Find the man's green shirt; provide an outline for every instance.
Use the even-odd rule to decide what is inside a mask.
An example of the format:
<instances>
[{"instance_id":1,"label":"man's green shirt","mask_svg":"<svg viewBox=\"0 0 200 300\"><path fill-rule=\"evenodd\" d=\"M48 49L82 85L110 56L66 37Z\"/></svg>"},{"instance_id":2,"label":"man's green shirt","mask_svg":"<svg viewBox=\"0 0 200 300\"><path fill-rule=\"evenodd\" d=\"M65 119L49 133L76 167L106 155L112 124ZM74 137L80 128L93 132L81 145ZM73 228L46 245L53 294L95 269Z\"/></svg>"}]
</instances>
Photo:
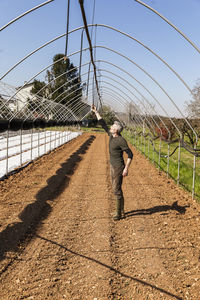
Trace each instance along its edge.
<instances>
[{"instance_id":1,"label":"man's green shirt","mask_svg":"<svg viewBox=\"0 0 200 300\"><path fill-rule=\"evenodd\" d=\"M110 162L113 167L119 167L123 165L124 165L123 152L124 151L128 154L128 158L133 158L133 154L128 145L125 139L120 135L116 137L113 137L108 128L107 125L103 119L100 119L99 122L104 130L108 133L109 137L109 148L110 158Z\"/></svg>"}]
</instances>

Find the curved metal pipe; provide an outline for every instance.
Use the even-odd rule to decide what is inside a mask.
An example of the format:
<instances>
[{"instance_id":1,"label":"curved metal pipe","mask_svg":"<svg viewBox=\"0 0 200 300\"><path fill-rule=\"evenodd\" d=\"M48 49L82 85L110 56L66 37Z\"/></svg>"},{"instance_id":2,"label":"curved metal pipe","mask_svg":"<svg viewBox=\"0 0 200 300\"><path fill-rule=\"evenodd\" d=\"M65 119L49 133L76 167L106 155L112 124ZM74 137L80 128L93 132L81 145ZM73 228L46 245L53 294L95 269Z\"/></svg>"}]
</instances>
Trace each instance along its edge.
<instances>
[{"instance_id":1,"label":"curved metal pipe","mask_svg":"<svg viewBox=\"0 0 200 300\"><path fill-rule=\"evenodd\" d=\"M102 93L102 98L104 93L105 94L106 94L114 98L114 100L115 100L122 105L123 109L125 105L126 107L126 102L124 105L124 102L122 102L121 98L124 98L120 96L122 95L119 96L121 97L115 96L117 95L111 92L110 93L110 89L106 87L103 88L106 88L106 90L103 90ZM141 127L143 123L142 122L143 120L141 116L137 114L136 119L137 119L139 124L140 124ZM139 118L140 116L140 120Z\"/></svg>"},{"instance_id":2,"label":"curved metal pipe","mask_svg":"<svg viewBox=\"0 0 200 300\"><path fill-rule=\"evenodd\" d=\"M124 103L122 104L127 106L128 109L128 107L127 103L129 103L127 100L118 93L112 89L107 87L103 87L109 90L110 92L110 89L113 93L114 91L114 95L116 94L120 97L118 97L119 99L123 98L125 102L125 105ZM147 122L150 126L152 129L152 130L154 133L155 135L155 131L153 127L149 121L150 120L146 119L145 115L143 115ZM141 116L141 127L143 124L143 120ZM118 100L119 103L121 103L121 100ZM135 103L132 101L131 101L131 102ZM103 92L104 94L104 89ZM138 118L138 115L137 116Z\"/></svg>"},{"instance_id":3,"label":"curved metal pipe","mask_svg":"<svg viewBox=\"0 0 200 300\"><path fill-rule=\"evenodd\" d=\"M177 106L173 100L168 94L162 87L151 75L138 65L130 59L129 58L114 50L107 47L101 46L96 46L93 48L103 48L112 51L117 54L122 56L123 57L124 57L130 61L134 64L149 76L162 90L168 97L173 104L177 109L184 119L188 125L195 135L196 139L196 143L198 139L196 133L188 121L184 116ZM34 77L29 80L29 83L32 80L38 75L48 68L49 66L48 67L44 69L38 73ZM105 25L98 25L100 26L104 26L112 29L113 28ZM78 51L72 54L70 55L73 55L78 53L81 51ZM70 33L80 29L81 28L79 28L70 32ZM175 124L173 124L179 132L180 132ZM44 45L46 45L51 42L49 42ZM14 97L16 94L12 96ZM61 37L60 35L59 39ZM50 67L52 65L51 63ZM180 133L179 133L180 135L182 134ZM88 26L90 26L89 24ZM91 26L93 26L92 24ZM63 34L62 36L64 36ZM57 37L56 39L58 39ZM54 40L55 42L55 39Z\"/></svg>"},{"instance_id":4,"label":"curved metal pipe","mask_svg":"<svg viewBox=\"0 0 200 300\"><path fill-rule=\"evenodd\" d=\"M194 130L188 121L177 106L173 100L161 85L145 70L140 66L137 64L132 60L126 56L110 48L102 46L95 46L99 48L104 48L121 56L128 60L135 65L141 70L157 84L161 90L162 90L172 103L177 109L190 128L193 132L196 138L196 142L198 140L196 132ZM179 133L180 136L182 136L182 135L180 131L177 127L175 123L173 121L173 124ZM168 113L167 114L168 116Z\"/></svg>"},{"instance_id":5,"label":"curved metal pipe","mask_svg":"<svg viewBox=\"0 0 200 300\"><path fill-rule=\"evenodd\" d=\"M99 62L103 62L111 65L117 68L128 75L133 79L149 93L149 94L156 102L162 109L164 111L163 107L152 93L138 80L131 74L122 68L114 64L104 60L98 60ZM149 105L150 103L144 95L134 86L133 88L146 100ZM166 125L160 116L156 114L159 118L166 129L168 132L170 137L171 132L170 134L170 132L166 126ZM171 122L171 119L168 115L168 117L170 120ZM154 111L156 110L153 107Z\"/></svg>"},{"instance_id":6,"label":"curved metal pipe","mask_svg":"<svg viewBox=\"0 0 200 300\"><path fill-rule=\"evenodd\" d=\"M108 78L121 85L122 86L137 99L142 106L144 106L144 110L145 109L147 108L145 107L143 102L133 93L125 86L118 81L117 81L112 78L108 76L103 76L107 78ZM162 131L160 127L151 115L150 113L149 115L153 121L160 131L161 135L162 133ZM118 77L123 80L127 83L132 87L135 88L132 85L123 78L119 77L121 76L115 75ZM105 71L114 75L113 73L103 69L100 69L98 70L102 71L100 70ZM168 130L167 127L166 129Z\"/></svg>"},{"instance_id":7,"label":"curved metal pipe","mask_svg":"<svg viewBox=\"0 0 200 300\"><path fill-rule=\"evenodd\" d=\"M135 1L144 6L156 14L167 23L172 27L185 39L196 49L198 53L200 53L200 49L186 36L183 32L174 25L166 18L157 11L148 5L142 2L143 1L136 0Z\"/></svg>"},{"instance_id":8,"label":"curved metal pipe","mask_svg":"<svg viewBox=\"0 0 200 300\"><path fill-rule=\"evenodd\" d=\"M39 8L45 5L50 3L51 2L55 0L50 0L48 1L47 1L31 9L20 15L14 19L12 20L8 23L0 28L0 31L2 31L10 25L26 15Z\"/></svg>"}]
</instances>

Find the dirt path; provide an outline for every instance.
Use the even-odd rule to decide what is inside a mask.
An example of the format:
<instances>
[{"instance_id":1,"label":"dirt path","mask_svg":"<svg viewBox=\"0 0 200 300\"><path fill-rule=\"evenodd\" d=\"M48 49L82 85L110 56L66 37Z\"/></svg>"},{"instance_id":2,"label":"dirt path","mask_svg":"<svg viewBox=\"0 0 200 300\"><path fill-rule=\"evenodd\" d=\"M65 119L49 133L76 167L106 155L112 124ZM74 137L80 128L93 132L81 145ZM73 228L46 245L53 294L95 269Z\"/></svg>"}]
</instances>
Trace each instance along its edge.
<instances>
[{"instance_id":1,"label":"dirt path","mask_svg":"<svg viewBox=\"0 0 200 300\"><path fill-rule=\"evenodd\" d=\"M38 160L19 173L0 183L0 294L2 300L35 299L103 300L110 299L136 300L151 299L183 299L196 300L200 299L200 207L188 195L155 169L144 157L133 149L134 159L130 169L129 176L125 178L123 186L125 198L126 219L115 222L112 217L115 207L115 203L110 184L109 172L108 141L106 134L95 134L83 135Z\"/></svg>"}]
</instances>

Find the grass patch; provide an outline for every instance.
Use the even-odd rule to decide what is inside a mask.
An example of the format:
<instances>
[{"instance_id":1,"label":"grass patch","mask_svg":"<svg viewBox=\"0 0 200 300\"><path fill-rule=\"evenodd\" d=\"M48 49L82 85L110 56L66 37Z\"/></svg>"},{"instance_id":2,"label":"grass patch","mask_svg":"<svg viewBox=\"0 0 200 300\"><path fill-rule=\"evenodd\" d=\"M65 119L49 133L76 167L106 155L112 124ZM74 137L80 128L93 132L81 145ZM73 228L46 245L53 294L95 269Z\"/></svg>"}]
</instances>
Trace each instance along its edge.
<instances>
[{"instance_id":1,"label":"grass patch","mask_svg":"<svg viewBox=\"0 0 200 300\"><path fill-rule=\"evenodd\" d=\"M146 139L141 135L136 136L131 133L131 131L124 131L123 135L125 139L135 146L138 150L146 156L149 160L152 163L159 169L167 173L168 172L169 176L181 185L185 189L192 194L193 178L193 170L194 156L182 147L180 149L180 163L179 160L179 143L175 143L170 145L168 149L168 144L158 139L152 142L147 137ZM200 203L200 168L198 168L200 162L200 158L196 158L195 184L195 192L194 190L195 199ZM168 152L172 154L168 160ZM180 166L178 175L178 162ZM158 156L160 151L160 157Z\"/></svg>"}]
</instances>

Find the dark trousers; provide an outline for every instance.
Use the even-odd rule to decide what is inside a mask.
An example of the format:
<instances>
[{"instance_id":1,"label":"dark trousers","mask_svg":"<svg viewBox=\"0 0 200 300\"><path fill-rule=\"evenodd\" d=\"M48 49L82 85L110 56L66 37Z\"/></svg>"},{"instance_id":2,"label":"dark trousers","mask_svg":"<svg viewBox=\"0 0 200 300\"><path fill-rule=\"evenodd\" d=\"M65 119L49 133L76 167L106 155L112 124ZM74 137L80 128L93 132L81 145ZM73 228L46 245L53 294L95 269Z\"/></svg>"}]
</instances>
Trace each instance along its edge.
<instances>
[{"instance_id":1,"label":"dark trousers","mask_svg":"<svg viewBox=\"0 0 200 300\"><path fill-rule=\"evenodd\" d=\"M110 170L112 186L113 190L116 200L116 213L119 217L124 211L124 199L122 190L122 186L123 178L122 174L124 167L124 165L119 167L115 167L111 165L110 166Z\"/></svg>"}]
</instances>

